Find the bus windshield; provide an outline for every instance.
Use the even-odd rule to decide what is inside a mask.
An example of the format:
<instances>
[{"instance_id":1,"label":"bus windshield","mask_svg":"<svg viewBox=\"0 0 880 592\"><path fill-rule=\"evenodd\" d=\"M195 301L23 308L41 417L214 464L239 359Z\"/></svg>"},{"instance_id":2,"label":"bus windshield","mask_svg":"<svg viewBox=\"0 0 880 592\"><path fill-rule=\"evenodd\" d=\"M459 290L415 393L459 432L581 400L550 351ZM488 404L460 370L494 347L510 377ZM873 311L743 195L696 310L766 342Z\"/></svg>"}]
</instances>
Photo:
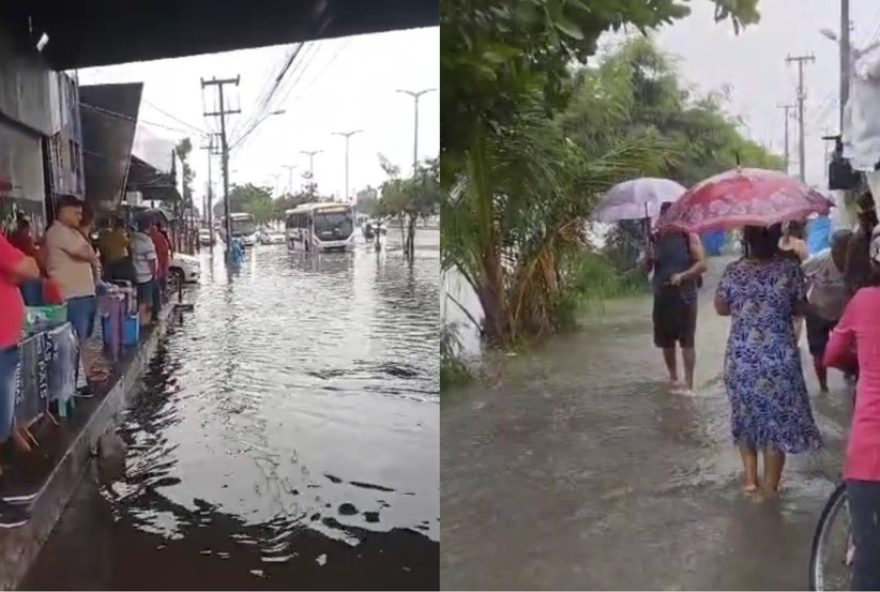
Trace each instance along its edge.
<instances>
[{"instance_id":1,"label":"bus windshield","mask_svg":"<svg viewBox=\"0 0 880 592\"><path fill-rule=\"evenodd\" d=\"M351 212L316 212L313 217L314 223L314 231L318 238L325 240L343 240L348 238L353 232L353 221Z\"/></svg>"},{"instance_id":2,"label":"bus windshield","mask_svg":"<svg viewBox=\"0 0 880 592\"><path fill-rule=\"evenodd\" d=\"M233 236L245 236L253 234L256 232L256 224L253 216L248 215L246 216L231 216L231 230Z\"/></svg>"}]
</instances>

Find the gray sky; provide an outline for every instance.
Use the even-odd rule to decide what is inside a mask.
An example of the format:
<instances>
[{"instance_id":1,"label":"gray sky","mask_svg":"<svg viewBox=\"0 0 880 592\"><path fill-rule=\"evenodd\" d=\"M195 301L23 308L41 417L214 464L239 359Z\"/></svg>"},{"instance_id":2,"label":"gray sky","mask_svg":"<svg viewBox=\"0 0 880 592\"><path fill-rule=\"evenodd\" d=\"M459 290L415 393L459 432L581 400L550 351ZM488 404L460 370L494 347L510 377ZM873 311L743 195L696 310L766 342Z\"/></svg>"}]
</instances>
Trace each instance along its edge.
<instances>
[{"instance_id":1,"label":"gray sky","mask_svg":"<svg viewBox=\"0 0 880 592\"><path fill-rule=\"evenodd\" d=\"M731 101L727 110L743 117L748 126L745 130L752 138L772 147L781 155L783 143L783 112L775 105L796 102L797 66L784 63L787 55L815 54L815 62L806 66L805 73L807 96L805 119L806 123L807 179L815 183L825 183L824 157L826 144L820 138L825 132L838 133L838 113L839 57L837 45L819 34L818 29L825 27L839 31L839 0L760 0L761 22L736 36L730 23L714 24L712 4L706 0L694 0L690 17L660 31L657 36L660 47L680 57L680 69L685 78L701 90L721 89L726 83L732 86ZM855 47L863 47L880 37L880 0L851 0L852 37ZM797 127L791 122L792 172L797 172ZM880 50L872 55L880 57Z\"/></svg>"},{"instance_id":2,"label":"gray sky","mask_svg":"<svg viewBox=\"0 0 880 592\"><path fill-rule=\"evenodd\" d=\"M315 179L323 193L344 194L344 139L331 135L335 131L363 129L364 133L351 138L350 181L352 194L369 184L377 187L385 178L376 155L381 152L406 173L411 169L413 146L413 99L395 92L399 88L415 90L439 86L439 27L321 41L305 45L272 103L274 109L287 109L285 114L270 117L239 147L232 152L230 160L231 182L273 184L272 174L279 175L277 182L282 191L287 189L288 171L281 165L299 165L294 173L294 189L302 185L309 159L300 150L324 150L315 159ZM143 81L145 85L140 119L187 131L186 123L201 129L217 128L217 122L204 119L200 78L241 76L240 88L228 87L233 107L241 107L242 115L231 117L231 129L252 113L268 77L277 72L291 46L276 46L258 49L81 70L79 74L81 84ZM434 157L439 153L439 95L435 92L423 96L420 102L419 158ZM194 185L196 203L200 205L207 177L206 151L194 150L191 160L197 175ZM175 141L190 134L196 147L201 143L194 130L189 134L150 125L149 132ZM219 157L214 159L215 192L219 187ZM167 112L184 123L160 112Z\"/></svg>"}]
</instances>

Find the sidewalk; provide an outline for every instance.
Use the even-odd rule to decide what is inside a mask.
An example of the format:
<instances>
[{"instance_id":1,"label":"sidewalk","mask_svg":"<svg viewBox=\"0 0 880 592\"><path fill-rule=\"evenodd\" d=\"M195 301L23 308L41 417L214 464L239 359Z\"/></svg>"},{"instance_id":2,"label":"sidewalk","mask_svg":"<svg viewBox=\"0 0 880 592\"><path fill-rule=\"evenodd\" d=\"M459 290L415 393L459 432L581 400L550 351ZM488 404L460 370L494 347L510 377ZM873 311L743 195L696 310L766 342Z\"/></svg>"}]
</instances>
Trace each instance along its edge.
<instances>
[{"instance_id":1,"label":"sidewalk","mask_svg":"<svg viewBox=\"0 0 880 592\"><path fill-rule=\"evenodd\" d=\"M729 438L729 406L722 382L721 369L729 321L715 315L711 298L725 261L715 259L701 294L698 339L697 396L689 399L667 393L662 359L651 343L650 298L610 303L577 334L559 337L540 350L502 362L497 385L476 385L445 397L441 412L442 522L441 586L446 589L804 589L810 542L818 514L841 469L842 446L849 415L843 380L836 373L831 377L832 395L819 396L805 351L804 360L815 413L828 447L821 454L790 459L779 502L758 502L740 492L740 459Z\"/></svg>"},{"instance_id":2,"label":"sidewalk","mask_svg":"<svg viewBox=\"0 0 880 592\"><path fill-rule=\"evenodd\" d=\"M0 495L30 498L32 518L26 526L0 532L0 590L13 589L26 572L53 528L79 481L84 475L99 437L114 426L121 411L126 407L128 394L150 360L159 341L178 316L178 306L170 302L163 308L159 324L143 335L138 346L127 351L123 360L113 363L104 353L99 322L95 335L90 342L93 358L110 371L106 380L92 385L95 396L88 399L77 399L75 413L57 427L45 419L32 430L40 446L29 453L18 452L11 467L6 470Z\"/></svg>"}]
</instances>

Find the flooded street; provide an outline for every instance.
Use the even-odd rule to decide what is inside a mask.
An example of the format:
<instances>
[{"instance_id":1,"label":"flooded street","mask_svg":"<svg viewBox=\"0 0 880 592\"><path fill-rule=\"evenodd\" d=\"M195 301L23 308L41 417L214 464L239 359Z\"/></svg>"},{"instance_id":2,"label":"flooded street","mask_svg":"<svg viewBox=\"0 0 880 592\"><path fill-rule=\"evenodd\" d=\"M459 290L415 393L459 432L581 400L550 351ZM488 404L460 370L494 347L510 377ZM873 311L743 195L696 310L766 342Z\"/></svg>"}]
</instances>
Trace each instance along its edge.
<instances>
[{"instance_id":1,"label":"flooded street","mask_svg":"<svg viewBox=\"0 0 880 592\"><path fill-rule=\"evenodd\" d=\"M218 246L213 257L202 252L202 283L191 295L196 307L166 338L119 433L128 446L125 475L109 479L101 475L85 479L23 586L27 589L250 589L437 588L439 552L439 432L438 337L439 239L436 231L422 230L417 238L417 260L411 269L403 260L393 231L386 249L378 255L361 243L355 254L312 257L289 253L283 245L250 248L243 269L228 275Z\"/></svg>"},{"instance_id":2,"label":"flooded street","mask_svg":"<svg viewBox=\"0 0 880 592\"><path fill-rule=\"evenodd\" d=\"M720 376L729 320L716 316L711 300L724 260L713 260L702 294L698 335L697 397L674 397L665 389L662 359L651 343L650 299L611 302L589 315L581 332L556 338L539 350L500 361L501 369L490 368L491 383L444 394L441 437L442 529L441 586L446 589L805 589L812 532L819 513L842 468L842 447L849 420L849 402L841 375L831 372L831 395L819 395L805 350L803 354L815 413L827 446L822 453L789 458L778 502L760 501L741 492L739 455L730 440L730 409Z\"/></svg>"}]
</instances>

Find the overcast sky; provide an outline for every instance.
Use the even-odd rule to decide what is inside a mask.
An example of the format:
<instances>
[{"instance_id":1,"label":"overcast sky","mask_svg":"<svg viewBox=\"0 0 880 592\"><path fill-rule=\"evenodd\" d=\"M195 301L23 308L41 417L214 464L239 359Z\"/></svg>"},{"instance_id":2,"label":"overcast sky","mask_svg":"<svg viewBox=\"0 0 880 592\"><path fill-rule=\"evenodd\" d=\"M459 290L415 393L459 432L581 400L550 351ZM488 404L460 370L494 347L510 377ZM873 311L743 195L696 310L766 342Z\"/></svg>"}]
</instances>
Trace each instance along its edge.
<instances>
[{"instance_id":1,"label":"overcast sky","mask_svg":"<svg viewBox=\"0 0 880 592\"><path fill-rule=\"evenodd\" d=\"M274 109L285 109L287 113L270 117L230 154L231 182L269 184L277 183L282 192L288 188L288 172L282 165L297 165L293 181L295 189L303 184L302 173L308 169L308 158L299 151L324 150L315 157L315 179L322 192L344 194L344 140L331 132L361 129L365 132L351 138L350 163L351 194L369 184L377 187L385 178L377 156L381 152L406 173L411 169L413 146L413 99L395 92L398 88L416 90L439 86L439 27L314 42L304 46L272 103ZM232 108L241 108L243 114L230 117L231 138L238 137L240 123L255 111L257 100L268 81L280 69L292 45L80 70L80 84L142 81L145 85L141 116L152 133L175 141L189 134L196 146L201 143L192 127L219 129L216 121L207 122L202 115L203 108L212 109L212 90L206 89L204 106L200 78L241 76L240 88L226 86ZM439 153L439 94L435 92L423 96L420 102L419 158L434 157ZM194 187L198 206L201 202L207 177L206 152L195 150L191 160L197 175ZM215 191L219 189L219 158L214 160Z\"/></svg>"},{"instance_id":2,"label":"overcast sky","mask_svg":"<svg viewBox=\"0 0 880 592\"><path fill-rule=\"evenodd\" d=\"M783 144L783 112L775 105L796 102L797 66L785 64L786 55L814 54L815 61L805 67L807 179L812 182L825 183L824 165L825 144L821 139L822 134L838 132L839 53L837 45L817 32L821 27L839 31L839 0L760 0L761 22L736 36L730 23L713 24L713 4L707 0L693 0L691 17L659 31L657 38L661 47L679 56L681 72L688 81L703 91L720 88L727 83L732 87L730 111L743 117L748 127L744 130L757 140L772 147L781 155ZM851 0L852 38L854 46L863 47L880 37L880 0ZM792 173L797 173L797 129L793 122L791 129Z\"/></svg>"}]
</instances>

